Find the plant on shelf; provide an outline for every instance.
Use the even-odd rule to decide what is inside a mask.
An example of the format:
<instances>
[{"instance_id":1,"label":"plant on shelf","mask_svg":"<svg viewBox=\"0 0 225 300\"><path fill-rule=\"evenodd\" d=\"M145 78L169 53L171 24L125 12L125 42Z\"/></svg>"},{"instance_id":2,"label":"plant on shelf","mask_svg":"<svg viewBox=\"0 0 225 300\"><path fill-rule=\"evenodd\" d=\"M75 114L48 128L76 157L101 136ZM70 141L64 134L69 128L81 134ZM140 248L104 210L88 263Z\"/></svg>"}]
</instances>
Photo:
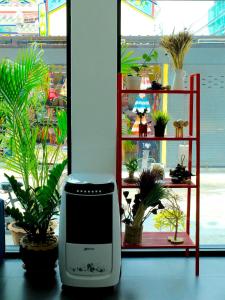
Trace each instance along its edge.
<instances>
[{"instance_id":1,"label":"plant on shelf","mask_svg":"<svg viewBox=\"0 0 225 300\"><path fill-rule=\"evenodd\" d=\"M128 46L125 42L121 43L121 73L125 75L130 74L132 71L132 67L138 66L138 62L140 61L141 57L133 57L134 51L128 51Z\"/></svg>"},{"instance_id":2,"label":"plant on shelf","mask_svg":"<svg viewBox=\"0 0 225 300\"><path fill-rule=\"evenodd\" d=\"M138 160L136 158L132 158L130 159L126 162L124 164L127 169L129 175L128 178L125 178L124 181L128 183L135 183L137 182L137 178L134 177L134 173L138 170Z\"/></svg>"},{"instance_id":3,"label":"plant on shelf","mask_svg":"<svg viewBox=\"0 0 225 300\"><path fill-rule=\"evenodd\" d=\"M173 86L174 89L183 89L184 87L184 81L183 83L184 76L183 65L185 56L191 47L192 43L192 35L186 30L185 30L175 34L174 32L170 35L163 36L161 39L160 44L170 55L172 59L174 70L175 68L175 76Z\"/></svg>"},{"instance_id":4,"label":"plant on shelf","mask_svg":"<svg viewBox=\"0 0 225 300\"><path fill-rule=\"evenodd\" d=\"M191 176L194 176L190 171L186 170L186 167L183 163L185 159L185 155L182 155L181 158L181 163L178 163L175 169L173 171L171 168L169 174L173 183L178 184L190 184L191 182Z\"/></svg>"},{"instance_id":5,"label":"plant on shelf","mask_svg":"<svg viewBox=\"0 0 225 300\"><path fill-rule=\"evenodd\" d=\"M130 140L124 140L122 143L122 160L126 162L128 161L135 156L137 152L137 148L138 148L136 143ZM128 116L124 113L123 112L122 119L122 134L123 136L130 135L132 134L131 129L131 121Z\"/></svg>"},{"instance_id":6,"label":"plant on shelf","mask_svg":"<svg viewBox=\"0 0 225 300\"><path fill-rule=\"evenodd\" d=\"M159 163L152 163L151 166L151 173L155 176L156 180L163 180L164 178L164 168L163 164Z\"/></svg>"},{"instance_id":7,"label":"plant on shelf","mask_svg":"<svg viewBox=\"0 0 225 300\"><path fill-rule=\"evenodd\" d=\"M147 70L148 64L153 60L157 60L158 56L158 52L154 49L150 49L149 53L144 53L142 56L138 57L133 57L134 51L128 51L128 45L124 42L121 46L121 73L124 74L128 75L126 79L126 83L127 89L131 89L136 90L140 89L141 80L142 72L146 70ZM143 60L142 62L140 61Z\"/></svg>"},{"instance_id":8,"label":"plant on shelf","mask_svg":"<svg viewBox=\"0 0 225 300\"><path fill-rule=\"evenodd\" d=\"M59 185L61 176L67 163L67 159L60 162L58 160L61 148L65 141L67 133L66 126L66 111L58 114L55 126L56 138L56 144L54 150L49 151L48 142L48 129L51 124L48 121L42 129L42 136L39 144L37 146L38 134L40 130L38 122L31 121L29 114L30 107L35 107L31 96L39 89L45 89L48 82L48 67L43 60L43 50L40 50L35 44L26 50L23 50L15 61L3 60L0 66L0 95L3 99L4 110L7 112L6 122L7 134L9 140L11 140L11 156L3 156L4 167L15 173L22 178L23 188L14 176L5 175L10 183L20 206L19 208L12 207L8 206L5 211L14 218L17 224L25 230L26 234L20 241L20 250L25 269L28 271L50 271L54 269L57 256L57 249L58 243L57 238L53 233L51 229L50 223L58 213L61 195L60 194Z\"/></svg>"},{"instance_id":9,"label":"plant on shelf","mask_svg":"<svg viewBox=\"0 0 225 300\"><path fill-rule=\"evenodd\" d=\"M137 187L139 191L135 196L133 201L129 196L129 192L124 190L123 194L126 201L127 207L126 209L122 209L121 213L123 217L122 222L126 223L124 242L126 243L133 244L137 244L141 242L142 236L143 224L148 217L152 214L157 214L158 210L163 209L164 207L161 200L165 198L167 194L167 189L157 182L155 177L150 170L144 170L140 175L139 179L137 183Z\"/></svg>"},{"instance_id":10,"label":"plant on shelf","mask_svg":"<svg viewBox=\"0 0 225 300\"><path fill-rule=\"evenodd\" d=\"M158 137L164 137L165 131L166 126L170 119L170 115L169 117L168 113L157 110L154 110L151 115L153 120L155 124L154 126L155 132L155 136Z\"/></svg>"},{"instance_id":11,"label":"plant on shelf","mask_svg":"<svg viewBox=\"0 0 225 300\"><path fill-rule=\"evenodd\" d=\"M151 49L149 53L144 53L142 56L143 62L141 64L137 65L130 66L132 71L130 75L134 75L138 77L140 77L142 75L142 71L146 69L147 68L149 63L153 60L157 60L158 56L158 52L156 50L152 49Z\"/></svg>"},{"instance_id":12,"label":"plant on shelf","mask_svg":"<svg viewBox=\"0 0 225 300\"><path fill-rule=\"evenodd\" d=\"M174 236L169 236L168 239L171 243L175 244L179 244L184 242L184 240L182 237L178 237L178 231L179 229L183 230L185 226L185 215L183 211L181 209L179 205L180 199L179 195L171 190L168 190L167 198L166 198L165 202L163 202L165 208L161 211L155 216L154 217L154 224L155 228L159 230L168 229L171 231L174 231Z\"/></svg>"}]
</instances>

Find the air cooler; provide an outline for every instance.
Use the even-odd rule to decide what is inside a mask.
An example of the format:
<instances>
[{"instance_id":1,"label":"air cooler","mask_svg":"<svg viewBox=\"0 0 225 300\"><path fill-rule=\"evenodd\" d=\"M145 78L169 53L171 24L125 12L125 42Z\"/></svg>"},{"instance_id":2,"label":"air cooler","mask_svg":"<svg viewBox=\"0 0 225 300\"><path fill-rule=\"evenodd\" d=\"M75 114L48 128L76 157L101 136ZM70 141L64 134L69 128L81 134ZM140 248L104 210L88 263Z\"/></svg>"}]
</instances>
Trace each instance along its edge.
<instances>
[{"instance_id":1,"label":"air cooler","mask_svg":"<svg viewBox=\"0 0 225 300\"><path fill-rule=\"evenodd\" d=\"M61 205L59 235L59 264L61 281L64 286L75 287L109 287L117 285L120 277L121 259L120 219L117 189L114 177L110 175L90 174L71 174L68 178L65 184Z\"/></svg>"}]
</instances>

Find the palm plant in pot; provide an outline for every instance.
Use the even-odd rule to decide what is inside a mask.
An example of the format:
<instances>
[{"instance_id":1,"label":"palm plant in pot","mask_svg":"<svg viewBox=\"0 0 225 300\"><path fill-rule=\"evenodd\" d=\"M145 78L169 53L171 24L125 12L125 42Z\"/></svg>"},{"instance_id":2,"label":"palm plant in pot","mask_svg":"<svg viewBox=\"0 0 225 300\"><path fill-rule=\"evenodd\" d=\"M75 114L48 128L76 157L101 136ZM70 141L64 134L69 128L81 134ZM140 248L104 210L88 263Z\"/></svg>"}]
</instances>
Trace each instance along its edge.
<instances>
[{"instance_id":1,"label":"palm plant in pot","mask_svg":"<svg viewBox=\"0 0 225 300\"><path fill-rule=\"evenodd\" d=\"M0 95L3 99L4 110L6 111L6 136L10 141L12 155L3 157L4 167L21 177L23 182L23 188L13 175L9 176L5 174L11 185L20 205L20 208L10 207L6 207L6 212L14 218L17 224L25 230L26 234L20 241L20 250L25 269L28 271L44 271L54 270L55 264L57 257L57 238L51 230L50 222L58 212L60 201L59 182L67 162L66 158L58 162L61 148L65 141L66 135L66 112L57 115L57 122L55 130L57 142L53 151L49 151L48 142L48 131L51 124L49 120L42 129L42 137L39 144L37 144L39 131L39 122L33 122L30 118L29 112L31 108L35 108L35 103L32 96L39 90L39 95L43 91L45 91L48 84L48 67L43 60L43 51L39 49L35 44L27 50L23 50L15 61L3 60L0 66Z\"/></svg>"},{"instance_id":2,"label":"palm plant in pot","mask_svg":"<svg viewBox=\"0 0 225 300\"><path fill-rule=\"evenodd\" d=\"M158 111L160 110L156 110L152 112L152 120L153 120L155 124L154 126L155 132L155 136L158 137L164 137L165 131L166 126L170 119L170 117L166 112Z\"/></svg>"},{"instance_id":3,"label":"palm plant in pot","mask_svg":"<svg viewBox=\"0 0 225 300\"><path fill-rule=\"evenodd\" d=\"M144 170L140 175L137 185L139 192L135 196L133 201L129 196L129 192L125 190L123 194L126 201L127 207L126 209L122 208L121 215L122 213L122 222L126 223L125 231L124 242L131 244L138 244L142 241L142 236L143 224L148 217L152 214L157 214L158 210L164 209L164 207L161 201L167 194L167 190L159 183L157 181L155 177L150 170Z\"/></svg>"}]
</instances>

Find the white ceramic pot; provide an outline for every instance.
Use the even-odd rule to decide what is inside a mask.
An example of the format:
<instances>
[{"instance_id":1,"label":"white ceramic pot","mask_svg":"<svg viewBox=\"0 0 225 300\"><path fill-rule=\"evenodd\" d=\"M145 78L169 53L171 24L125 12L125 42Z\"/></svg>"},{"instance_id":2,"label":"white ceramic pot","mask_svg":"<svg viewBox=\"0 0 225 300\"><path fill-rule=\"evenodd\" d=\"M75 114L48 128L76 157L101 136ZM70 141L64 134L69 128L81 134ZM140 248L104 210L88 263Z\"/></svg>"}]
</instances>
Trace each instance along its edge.
<instances>
[{"instance_id":1,"label":"white ceramic pot","mask_svg":"<svg viewBox=\"0 0 225 300\"><path fill-rule=\"evenodd\" d=\"M142 77L141 79L141 77L131 76L127 76L126 81L126 86L128 90L140 90L141 82Z\"/></svg>"}]
</instances>

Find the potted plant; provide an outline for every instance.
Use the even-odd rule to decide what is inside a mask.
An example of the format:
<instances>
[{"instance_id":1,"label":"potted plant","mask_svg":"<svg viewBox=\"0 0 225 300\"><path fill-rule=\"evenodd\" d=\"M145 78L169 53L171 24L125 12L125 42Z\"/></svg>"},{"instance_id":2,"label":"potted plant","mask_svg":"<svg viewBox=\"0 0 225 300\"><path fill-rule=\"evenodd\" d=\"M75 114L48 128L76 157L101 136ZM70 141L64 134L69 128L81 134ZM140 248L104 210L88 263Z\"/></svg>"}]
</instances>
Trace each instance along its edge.
<instances>
[{"instance_id":1,"label":"potted plant","mask_svg":"<svg viewBox=\"0 0 225 300\"><path fill-rule=\"evenodd\" d=\"M125 42L121 43L121 73L124 75L130 74L132 70L131 67L138 66L138 62L140 61L141 57L133 57L134 51L128 51L128 46Z\"/></svg>"},{"instance_id":2,"label":"potted plant","mask_svg":"<svg viewBox=\"0 0 225 300\"><path fill-rule=\"evenodd\" d=\"M155 132L155 136L158 137L164 137L165 131L166 126L169 120L170 120L170 116L165 112L159 111L160 110L156 110L152 112L152 118L155 124L154 126Z\"/></svg>"},{"instance_id":3,"label":"potted plant","mask_svg":"<svg viewBox=\"0 0 225 300\"><path fill-rule=\"evenodd\" d=\"M158 57L158 53L155 49L151 50L149 54L148 53L144 53L141 58L143 59L143 62L138 64L138 65L136 64L130 67L131 68L131 72L128 74L127 81L127 89L136 90L140 89L141 82L142 76L143 71L146 70L147 66L147 64L151 62L154 58L155 61Z\"/></svg>"},{"instance_id":4,"label":"potted plant","mask_svg":"<svg viewBox=\"0 0 225 300\"><path fill-rule=\"evenodd\" d=\"M58 212L60 200L60 187L59 185L61 176L67 163L66 159L58 161L62 146L66 138L66 113L65 111L57 116L55 132L57 141L53 151L49 151L48 142L48 130L51 125L51 120L42 128L42 137L40 143L37 145L39 128L39 122L34 122L30 120L29 112L31 107L36 107L31 96L35 91L45 89L48 84L48 80L46 80L48 73L48 67L42 59L43 53L35 44L27 50L23 50L15 61L3 60L0 66L0 95L3 99L4 111L6 111L6 121L7 137L11 142L11 156L3 156L4 167L10 170L17 174L22 178L23 188L14 176L9 176L5 174L11 185L20 205L20 209L8 206L5 211L13 217L18 225L25 230L26 234L20 241L20 250L25 269L28 271L49 271L54 269L57 256L57 238L53 233L50 225L53 218Z\"/></svg>"},{"instance_id":5,"label":"potted plant","mask_svg":"<svg viewBox=\"0 0 225 300\"><path fill-rule=\"evenodd\" d=\"M136 90L140 89L142 70L146 69L147 65L150 61L155 60L158 58L158 53L156 50L152 49L149 53L145 53L141 56L137 57L133 57L134 51L128 51L128 47L126 43L126 42L121 44L121 73L124 75L128 75L126 79L126 85L127 89ZM140 62L143 58L143 62L141 64Z\"/></svg>"},{"instance_id":6,"label":"potted plant","mask_svg":"<svg viewBox=\"0 0 225 300\"><path fill-rule=\"evenodd\" d=\"M123 161L127 161L132 158L134 157L137 152L138 144L130 140L124 140L122 143L122 159ZM122 118L122 132L123 136L129 135L133 134L131 132L131 121L127 116L125 113L123 113Z\"/></svg>"},{"instance_id":7,"label":"potted plant","mask_svg":"<svg viewBox=\"0 0 225 300\"><path fill-rule=\"evenodd\" d=\"M169 174L171 178L171 181L176 184L191 184L191 176L195 176L188 170L187 170L183 163L185 159L185 155L182 155L181 158L181 163L178 163L175 169L170 169Z\"/></svg>"},{"instance_id":8,"label":"potted plant","mask_svg":"<svg viewBox=\"0 0 225 300\"><path fill-rule=\"evenodd\" d=\"M137 182L137 178L134 177L134 173L138 170L138 160L136 158L132 158L130 159L126 162L124 164L127 169L129 175L127 179L126 177L124 180L124 182L131 183L135 183Z\"/></svg>"},{"instance_id":9,"label":"potted plant","mask_svg":"<svg viewBox=\"0 0 225 300\"><path fill-rule=\"evenodd\" d=\"M161 200L166 197L167 191L161 184L157 182L150 170L144 170L140 175L139 179L137 183L137 187L139 191L135 196L133 201L129 196L129 192L125 191L123 194L125 198L127 205L126 209L122 208L121 214L123 215L122 222L126 224L125 231L124 242L131 244L140 244L142 237L143 224L148 217L152 214L157 214L158 210L163 209L164 207Z\"/></svg>"},{"instance_id":10,"label":"potted plant","mask_svg":"<svg viewBox=\"0 0 225 300\"><path fill-rule=\"evenodd\" d=\"M175 71L175 75L173 85L173 89L179 89L183 90L184 88L184 76L183 65L185 56L191 47L192 43L192 36L188 31L184 30L176 34L174 32L170 35L163 36L161 39L160 44L170 55L172 59L173 65Z\"/></svg>"},{"instance_id":11,"label":"potted plant","mask_svg":"<svg viewBox=\"0 0 225 300\"><path fill-rule=\"evenodd\" d=\"M154 224L155 228L159 230L164 229L169 229L170 231L174 231L174 235L172 236L168 236L168 241L174 244L180 244L184 242L184 238L178 236L178 232L179 228L183 230L185 226L185 215L183 211L181 209L179 205L180 198L179 195L171 190L168 190L167 198L166 199L164 203L163 201L164 206L164 210L160 211L154 218Z\"/></svg>"}]
</instances>

